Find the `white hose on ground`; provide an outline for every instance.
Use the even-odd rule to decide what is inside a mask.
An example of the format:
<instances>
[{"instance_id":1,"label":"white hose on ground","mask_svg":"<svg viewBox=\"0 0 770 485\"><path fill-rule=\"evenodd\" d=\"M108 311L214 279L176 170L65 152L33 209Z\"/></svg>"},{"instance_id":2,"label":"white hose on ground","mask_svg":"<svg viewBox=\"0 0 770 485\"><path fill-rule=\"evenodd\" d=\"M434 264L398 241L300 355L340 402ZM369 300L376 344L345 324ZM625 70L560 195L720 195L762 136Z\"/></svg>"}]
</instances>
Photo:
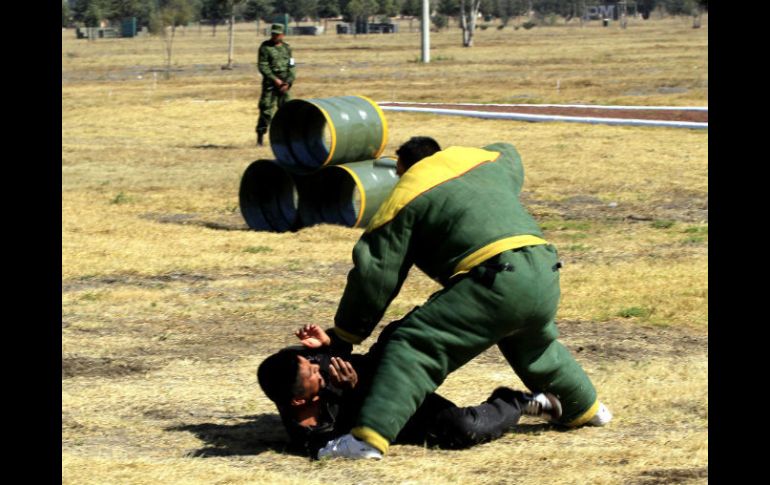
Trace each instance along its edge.
<instances>
[{"instance_id":1,"label":"white hose on ground","mask_svg":"<svg viewBox=\"0 0 770 485\"><path fill-rule=\"evenodd\" d=\"M616 125L681 128L700 129L708 129L708 123L698 122L670 121L657 120L587 117L527 114L519 113L508 113L462 110L393 106L381 105L381 110L408 112L417 112L433 114L463 116L491 119L500 119L535 122L553 121Z\"/></svg>"}]
</instances>

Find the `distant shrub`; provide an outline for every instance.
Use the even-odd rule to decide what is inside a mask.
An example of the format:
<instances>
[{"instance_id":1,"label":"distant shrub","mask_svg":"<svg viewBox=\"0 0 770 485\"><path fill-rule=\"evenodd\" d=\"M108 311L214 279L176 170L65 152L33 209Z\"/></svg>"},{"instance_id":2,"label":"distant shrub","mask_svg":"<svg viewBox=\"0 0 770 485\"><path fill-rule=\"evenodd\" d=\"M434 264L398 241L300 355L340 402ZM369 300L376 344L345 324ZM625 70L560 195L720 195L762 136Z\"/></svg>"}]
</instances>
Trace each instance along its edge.
<instances>
[{"instance_id":1,"label":"distant shrub","mask_svg":"<svg viewBox=\"0 0 770 485\"><path fill-rule=\"evenodd\" d=\"M651 225L653 228L660 229L667 229L671 227L675 224L675 221L671 220L660 219L653 221Z\"/></svg>"},{"instance_id":2,"label":"distant shrub","mask_svg":"<svg viewBox=\"0 0 770 485\"><path fill-rule=\"evenodd\" d=\"M639 317L644 318L648 317L651 313L651 309L640 307L632 307L621 310L616 314L619 316L625 318Z\"/></svg>"},{"instance_id":3,"label":"distant shrub","mask_svg":"<svg viewBox=\"0 0 770 485\"><path fill-rule=\"evenodd\" d=\"M448 25L448 17L445 15L440 14L432 17L432 22L435 27L440 30L441 29L446 28Z\"/></svg>"},{"instance_id":4,"label":"distant shrub","mask_svg":"<svg viewBox=\"0 0 770 485\"><path fill-rule=\"evenodd\" d=\"M527 30L528 30L536 26L537 25L535 22L531 21L529 21L522 23L521 26L522 27Z\"/></svg>"},{"instance_id":5,"label":"distant shrub","mask_svg":"<svg viewBox=\"0 0 770 485\"><path fill-rule=\"evenodd\" d=\"M478 27L482 30L487 30L489 26L488 24L483 24Z\"/></svg>"}]
</instances>

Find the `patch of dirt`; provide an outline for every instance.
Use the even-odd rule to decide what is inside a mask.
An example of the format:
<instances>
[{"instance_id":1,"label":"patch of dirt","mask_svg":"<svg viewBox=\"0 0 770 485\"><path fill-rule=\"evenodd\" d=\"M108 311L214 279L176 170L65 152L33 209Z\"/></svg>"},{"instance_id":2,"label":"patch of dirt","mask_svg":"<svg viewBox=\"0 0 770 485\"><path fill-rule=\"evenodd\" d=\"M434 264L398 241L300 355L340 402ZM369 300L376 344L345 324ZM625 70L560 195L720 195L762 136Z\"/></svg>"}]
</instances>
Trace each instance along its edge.
<instances>
[{"instance_id":1,"label":"patch of dirt","mask_svg":"<svg viewBox=\"0 0 770 485\"><path fill-rule=\"evenodd\" d=\"M171 214L147 213L139 216L140 218L157 222L164 223L186 225L195 225L217 230L238 231L248 231L250 230L240 213L236 213L218 216L214 218L208 217L203 217L198 214Z\"/></svg>"},{"instance_id":2,"label":"patch of dirt","mask_svg":"<svg viewBox=\"0 0 770 485\"><path fill-rule=\"evenodd\" d=\"M521 201L528 206L534 216L549 216L567 219L604 220L626 220L631 222L650 221L661 219L692 223L708 223L708 194L680 191L668 194L665 199L658 199L643 203L631 203L605 202L593 196L581 194L567 197L558 201L544 201L533 198L530 193L522 192Z\"/></svg>"},{"instance_id":3,"label":"patch of dirt","mask_svg":"<svg viewBox=\"0 0 770 485\"><path fill-rule=\"evenodd\" d=\"M707 357L708 347L708 333L697 333L688 328L652 326L618 321L611 321L602 323L566 320L557 322L560 334L559 339L580 362L606 363L610 361L628 361L639 362L657 358L678 359L701 354ZM501 357L498 349L494 346L476 358L486 363L498 362Z\"/></svg>"},{"instance_id":4,"label":"patch of dirt","mask_svg":"<svg viewBox=\"0 0 770 485\"><path fill-rule=\"evenodd\" d=\"M177 282L194 283L205 281L212 281L215 279L207 275L186 273L180 272L175 272L153 276L143 276L127 274L120 274L107 276L83 278L72 280L67 280L62 283L62 293L87 289L114 286L129 285L143 287L165 287L167 283ZM63 327L71 325L66 322L62 322Z\"/></svg>"},{"instance_id":5,"label":"patch of dirt","mask_svg":"<svg viewBox=\"0 0 770 485\"><path fill-rule=\"evenodd\" d=\"M708 111L700 111L677 109L659 109L654 110L646 109L608 109L604 108L528 105L524 106L504 105L474 105L452 104L434 104L426 105L394 102L392 103L380 103L381 106L396 107L418 107L428 108L491 112L565 116L626 119L636 119L665 121L708 122Z\"/></svg>"},{"instance_id":6,"label":"patch of dirt","mask_svg":"<svg viewBox=\"0 0 770 485\"><path fill-rule=\"evenodd\" d=\"M660 357L667 358L678 358L701 354L706 355L708 350L708 335L696 333L691 329L645 325L616 321L602 323L570 321L557 322L561 336L560 340L581 360L594 361L620 360L639 361Z\"/></svg>"},{"instance_id":7,"label":"patch of dirt","mask_svg":"<svg viewBox=\"0 0 770 485\"><path fill-rule=\"evenodd\" d=\"M667 485L691 483L697 479L708 478L708 468L704 467L699 468L681 468L659 469L648 470L641 473L638 480L626 482L626 485Z\"/></svg>"},{"instance_id":8,"label":"patch of dirt","mask_svg":"<svg viewBox=\"0 0 770 485\"><path fill-rule=\"evenodd\" d=\"M204 144L202 145L197 145L192 147L192 148L197 149L234 149L238 148L238 147L231 145L224 145L208 144Z\"/></svg>"},{"instance_id":9,"label":"patch of dirt","mask_svg":"<svg viewBox=\"0 0 770 485\"><path fill-rule=\"evenodd\" d=\"M85 376L90 377L101 377L112 378L146 372L154 368L145 363L133 360L121 360L109 358L100 358L78 357L62 357L62 379Z\"/></svg>"}]
</instances>

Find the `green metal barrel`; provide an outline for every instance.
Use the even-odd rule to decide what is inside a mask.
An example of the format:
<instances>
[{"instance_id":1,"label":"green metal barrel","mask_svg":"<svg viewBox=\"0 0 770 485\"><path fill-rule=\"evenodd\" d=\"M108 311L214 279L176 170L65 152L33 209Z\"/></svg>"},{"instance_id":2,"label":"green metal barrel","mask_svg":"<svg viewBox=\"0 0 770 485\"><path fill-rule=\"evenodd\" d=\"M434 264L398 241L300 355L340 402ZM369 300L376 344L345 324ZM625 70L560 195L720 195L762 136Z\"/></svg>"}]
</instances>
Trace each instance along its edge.
<instances>
[{"instance_id":1,"label":"green metal barrel","mask_svg":"<svg viewBox=\"0 0 770 485\"><path fill-rule=\"evenodd\" d=\"M389 195L399 179L396 173L396 159L386 158L329 166L312 175L304 177L306 183L301 184L299 203L299 218L303 227L323 223L336 224L351 227L364 227Z\"/></svg>"},{"instance_id":2,"label":"green metal barrel","mask_svg":"<svg viewBox=\"0 0 770 485\"><path fill-rule=\"evenodd\" d=\"M514 190L517 196L520 194L524 180L524 171L520 155L513 145L509 143L499 142L482 147L483 149L501 153L501 159L506 160L513 165L514 173Z\"/></svg>"},{"instance_id":3,"label":"green metal barrel","mask_svg":"<svg viewBox=\"0 0 770 485\"><path fill-rule=\"evenodd\" d=\"M250 164L242 176L239 192L239 203L241 212L248 226L253 230L281 232L295 231L299 228L297 176L287 172L278 162L271 160L257 160Z\"/></svg>"},{"instance_id":4,"label":"green metal barrel","mask_svg":"<svg viewBox=\"0 0 770 485\"><path fill-rule=\"evenodd\" d=\"M290 171L301 174L311 173L325 166L375 159L381 156L387 142L387 123L383 112L375 102L363 96L345 96L341 97L310 99L295 99L284 104L276 113L270 125L269 134L271 147L276 158Z\"/></svg>"}]
</instances>

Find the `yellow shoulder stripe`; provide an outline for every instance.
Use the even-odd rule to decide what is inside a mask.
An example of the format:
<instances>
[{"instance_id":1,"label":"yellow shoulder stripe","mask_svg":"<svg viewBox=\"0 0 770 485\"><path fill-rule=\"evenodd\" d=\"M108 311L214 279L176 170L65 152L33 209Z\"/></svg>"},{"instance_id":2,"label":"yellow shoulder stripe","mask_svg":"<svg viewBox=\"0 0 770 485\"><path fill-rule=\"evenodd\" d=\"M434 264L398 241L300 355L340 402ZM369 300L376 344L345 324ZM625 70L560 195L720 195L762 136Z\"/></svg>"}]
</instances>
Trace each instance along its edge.
<instances>
[{"instance_id":1,"label":"yellow shoulder stripe","mask_svg":"<svg viewBox=\"0 0 770 485\"><path fill-rule=\"evenodd\" d=\"M425 192L447 181L460 176L483 163L493 161L501 154L497 152L469 147L450 147L422 160L410 168L401 178L386 201L379 208L366 228L366 232L370 232L394 219L399 212L414 199Z\"/></svg>"}]
</instances>

